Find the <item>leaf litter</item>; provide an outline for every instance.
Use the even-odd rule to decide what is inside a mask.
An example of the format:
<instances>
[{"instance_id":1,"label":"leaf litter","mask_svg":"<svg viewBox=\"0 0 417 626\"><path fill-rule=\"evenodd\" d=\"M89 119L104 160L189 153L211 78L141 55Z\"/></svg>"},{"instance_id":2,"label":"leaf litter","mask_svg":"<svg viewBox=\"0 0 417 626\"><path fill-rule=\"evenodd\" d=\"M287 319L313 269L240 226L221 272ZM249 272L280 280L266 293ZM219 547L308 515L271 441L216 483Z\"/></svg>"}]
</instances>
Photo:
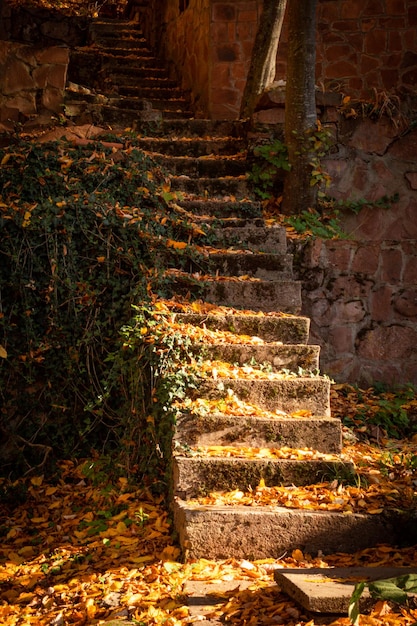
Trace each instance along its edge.
<instances>
[{"instance_id":1,"label":"leaf litter","mask_svg":"<svg viewBox=\"0 0 417 626\"><path fill-rule=\"evenodd\" d=\"M3 626L73 624L77 625L102 624L111 619L136 620L140 624L165 624L169 626L191 623L196 619L190 614L183 588L186 581L198 581L213 585L221 581L232 582L233 589L222 596L206 616L234 624L280 624L314 626L322 621L307 615L274 585L273 576L275 569L367 565L413 565L417 557L417 548L398 549L383 545L351 555L343 554L312 557L297 550L278 559L210 561L206 559L179 561L179 550L173 542L168 514L162 499L132 485L122 476L113 485L99 474L94 474L96 459L79 463L63 460L54 481L42 476L34 476L12 482L2 479L0 570L0 619ZM410 624L417 619L415 609L386 605L383 612L377 604L371 616L361 616L361 624ZM330 621L334 626L349 624L346 617ZM240 589L241 582L246 581L245 589Z\"/></svg>"}]
</instances>

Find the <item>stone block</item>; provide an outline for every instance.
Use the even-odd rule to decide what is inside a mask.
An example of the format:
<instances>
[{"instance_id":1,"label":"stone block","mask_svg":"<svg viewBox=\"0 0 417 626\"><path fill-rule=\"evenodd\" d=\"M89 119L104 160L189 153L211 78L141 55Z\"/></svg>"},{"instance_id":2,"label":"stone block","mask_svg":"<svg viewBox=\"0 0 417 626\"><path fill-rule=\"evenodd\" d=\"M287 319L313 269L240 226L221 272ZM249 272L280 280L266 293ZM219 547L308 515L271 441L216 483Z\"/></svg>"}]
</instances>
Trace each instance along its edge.
<instances>
[{"instance_id":1,"label":"stone block","mask_svg":"<svg viewBox=\"0 0 417 626\"><path fill-rule=\"evenodd\" d=\"M400 283L403 263L402 252L400 249L389 249L381 251L381 281L392 284Z\"/></svg>"},{"instance_id":2,"label":"stone block","mask_svg":"<svg viewBox=\"0 0 417 626\"><path fill-rule=\"evenodd\" d=\"M416 288L412 288L402 291L394 297L393 303L393 307L395 311L405 318L411 318L417 316L417 286Z\"/></svg>"},{"instance_id":3,"label":"stone block","mask_svg":"<svg viewBox=\"0 0 417 626\"><path fill-rule=\"evenodd\" d=\"M336 354L350 353L354 353L354 337L353 328L348 325L332 325L329 331L329 340Z\"/></svg>"},{"instance_id":4,"label":"stone block","mask_svg":"<svg viewBox=\"0 0 417 626\"><path fill-rule=\"evenodd\" d=\"M392 361L397 359L403 361L411 358L415 358L415 347L417 343L417 330L406 326L394 325L389 326L379 326L373 329L364 331L358 342L358 356L375 361Z\"/></svg>"},{"instance_id":5,"label":"stone block","mask_svg":"<svg viewBox=\"0 0 417 626\"><path fill-rule=\"evenodd\" d=\"M335 312L333 320L334 323L344 323L354 325L358 323L363 320L366 314L365 305L361 300L352 300L354 301L342 302L337 302L332 306Z\"/></svg>"},{"instance_id":6,"label":"stone block","mask_svg":"<svg viewBox=\"0 0 417 626\"><path fill-rule=\"evenodd\" d=\"M354 251L354 255L351 267L351 271L355 273L359 273L375 275L379 265L379 244L371 243L367 242L365 245L361 245Z\"/></svg>"},{"instance_id":7,"label":"stone block","mask_svg":"<svg viewBox=\"0 0 417 626\"><path fill-rule=\"evenodd\" d=\"M35 83L33 78L31 75L31 70L30 66L18 60L9 59L6 65L5 72L5 78L2 90L4 95L17 94L23 91L35 89Z\"/></svg>"},{"instance_id":8,"label":"stone block","mask_svg":"<svg viewBox=\"0 0 417 626\"><path fill-rule=\"evenodd\" d=\"M393 290L391 286L387 285L383 285L373 291L370 297L370 311L372 319L378 322L385 321L390 321L392 317L392 300Z\"/></svg>"}]
</instances>

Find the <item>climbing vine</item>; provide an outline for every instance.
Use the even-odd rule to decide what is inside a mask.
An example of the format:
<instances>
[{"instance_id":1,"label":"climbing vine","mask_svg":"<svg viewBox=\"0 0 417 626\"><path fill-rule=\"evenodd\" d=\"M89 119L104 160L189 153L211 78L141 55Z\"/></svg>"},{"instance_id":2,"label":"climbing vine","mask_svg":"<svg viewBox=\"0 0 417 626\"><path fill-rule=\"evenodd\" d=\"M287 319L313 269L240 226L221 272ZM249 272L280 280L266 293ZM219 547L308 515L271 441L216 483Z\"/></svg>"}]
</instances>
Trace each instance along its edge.
<instances>
[{"instance_id":1,"label":"climbing vine","mask_svg":"<svg viewBox=\"0 0 417 626\"><path fill-rule=\"evenodd\" d=\"M133 468L144 449L143 459L150 455L149 441L135 437L152 394L144 378L151 360L142 356L137 336L135 342L136 355L128 349L131 360L115 378L115 364L123 347L127 328L136 328L134 305L152 304L156 294L171 295L172 279L167 268L187 268L190 263L205 263L192 243L193 229L183 212L171 200L173 196L164 172L137 147L131 137L124 137L120 146L97 142L83 146L61 143L36 144L20 141L0 151L0 355L0 442L3 473L27 472L59 457L98 453L122 456ZM129 370L132 376L138 372L136 395L132 397L133 382L126 383Z\"/></svg>"}]
</instances>

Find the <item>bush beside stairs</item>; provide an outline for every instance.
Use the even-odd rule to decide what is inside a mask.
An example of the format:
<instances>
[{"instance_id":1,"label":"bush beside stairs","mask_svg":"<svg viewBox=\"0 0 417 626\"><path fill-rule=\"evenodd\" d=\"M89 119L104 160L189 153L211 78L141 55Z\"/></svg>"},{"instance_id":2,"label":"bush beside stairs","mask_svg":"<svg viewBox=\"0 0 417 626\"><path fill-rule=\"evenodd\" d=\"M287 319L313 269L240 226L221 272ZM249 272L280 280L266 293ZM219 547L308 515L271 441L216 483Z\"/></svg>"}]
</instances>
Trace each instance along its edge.
<instances>
[{"instance_id":1,"label":"bush beside stairs","mask_svg":"<svg viewBox=\"0 0 417 626\"><path fill-rule=\"evenodd\" d=\"M240 122L194 119L190 101L148 47L138 24L122 20L97 18L91 25L91 46L72 52L65 113L77 123L89 122L118 129L133 128L141 135L141 146L170 172L171 190L178 193L178 201L208 233L213 274L204 278L204 300L220 306L212 314L176 313L176 320L222 334L223 340L205 347L205 359L233 364L234 377L207 377L197 390L190 390L191 400L227 401L234 398L243 411L225 412L219 408L199 414L183 412L175 427L173 454L174 521L182 549L190 558L277 558L297 547L310 553L351 551L393 539L392 521L385 515L352 514L268 506L240 506L239 494L260 486L287 485L291 488L337 478L350 469L341 456L342 430L340 421L330 416L330 380L317 374L319 363L319 347L308 344L309 320L301 315L301 285L293 279L292 256L287 252L286 233L280 226L266 226L259 203L252 198L247 182L245 126ZM204 496L216 491L238 493L234 504L214 504ZM233 342L224 341L225 331L235 336ZM263 451L277 450L276 456ZM268 377L259 374L267 368ZM205 454L209 448L218 453Z\"/></svg>"}]
</instances>

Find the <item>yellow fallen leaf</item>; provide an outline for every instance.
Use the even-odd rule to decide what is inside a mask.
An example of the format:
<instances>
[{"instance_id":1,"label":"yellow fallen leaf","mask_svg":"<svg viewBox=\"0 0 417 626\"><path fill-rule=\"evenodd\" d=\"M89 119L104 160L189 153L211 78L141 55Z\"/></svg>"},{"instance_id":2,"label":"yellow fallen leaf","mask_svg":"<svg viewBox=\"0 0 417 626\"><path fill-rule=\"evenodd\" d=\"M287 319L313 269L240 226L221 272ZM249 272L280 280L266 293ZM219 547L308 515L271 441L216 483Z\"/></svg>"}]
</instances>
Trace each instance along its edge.
<instances>
[{"instance_id":1,"label":"yellow fallen leaf","mask_svg":"<svg viewBox=\"0 0 417 626\"><path fill-rule=\"evenodd\" d=\"M0 358L2 358L6 359L7 357L7 352L5 348L0 344Z\"/></svg>"},{"instance_id":2,"label":"yellow fallen leaf","mask_svg":"<svg viewBox=\"0 0 417 626\"><path fill-rule=\"evenodd\" d=\"M297 549L292 552L292 558L298 562L304 561L304 556L302 551L298 549Z\"/></svg>"}]
</instances>

